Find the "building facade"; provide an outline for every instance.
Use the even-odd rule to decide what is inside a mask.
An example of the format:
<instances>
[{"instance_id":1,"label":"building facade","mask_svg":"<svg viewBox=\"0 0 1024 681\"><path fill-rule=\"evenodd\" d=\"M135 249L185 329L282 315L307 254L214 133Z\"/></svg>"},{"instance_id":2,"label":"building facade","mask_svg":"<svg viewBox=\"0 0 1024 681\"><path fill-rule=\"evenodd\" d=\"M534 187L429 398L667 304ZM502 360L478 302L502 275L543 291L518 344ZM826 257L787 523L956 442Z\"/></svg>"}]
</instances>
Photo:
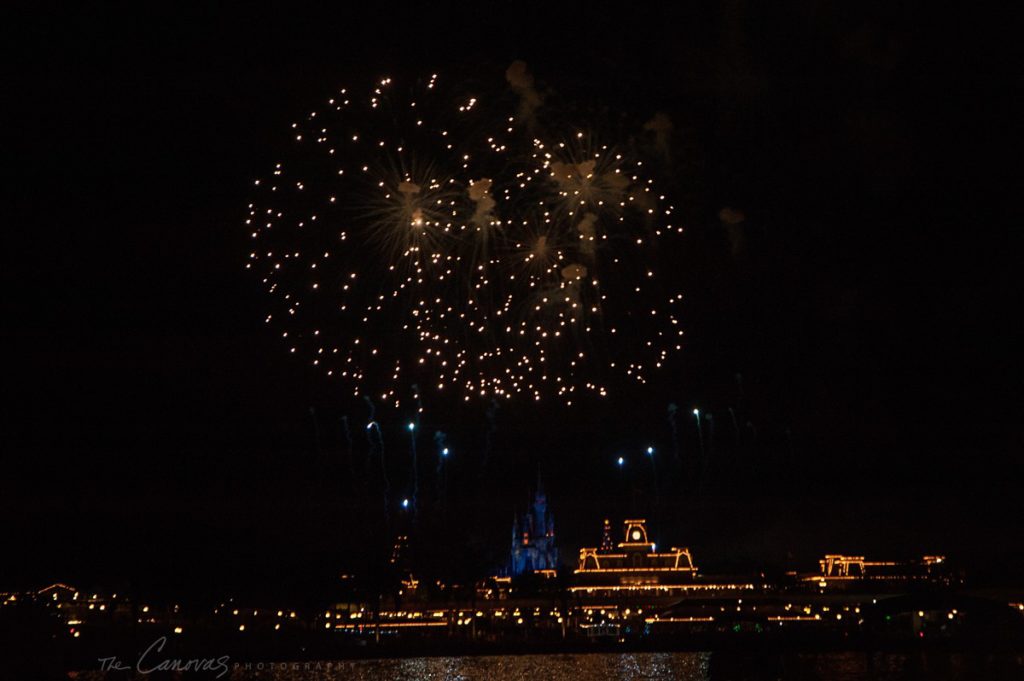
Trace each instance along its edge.
<instances>
[{"instance_id":1,"label":"building facade","mask_svg":"<svg viewBox=\"0 0 1024 681\"><path fill-rule=\"evenodd\" d=\"M623 540L612 546L610 535L610 524L606 519L601 548L581 548L573 591L610 593L621 592L642 592L669 593L692 588L697 571L689 550L685 548L672 548L667 551L658 552L654 543L649 540L645 521L641 519L624 520Z\"/></svg>"}]
</instances>

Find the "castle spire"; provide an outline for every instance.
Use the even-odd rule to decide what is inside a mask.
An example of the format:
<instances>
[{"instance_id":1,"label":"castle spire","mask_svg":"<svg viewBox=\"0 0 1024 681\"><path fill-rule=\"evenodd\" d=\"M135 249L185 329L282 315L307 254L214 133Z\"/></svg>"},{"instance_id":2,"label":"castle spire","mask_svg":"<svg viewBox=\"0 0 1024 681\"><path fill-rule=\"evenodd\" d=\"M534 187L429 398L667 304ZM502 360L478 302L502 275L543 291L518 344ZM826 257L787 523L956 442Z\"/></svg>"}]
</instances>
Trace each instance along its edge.
<instances>
[{"instance_id":1,"label":"castle spire","mask_svg":"<svg viewBox=\"0 0 1024 681\"><path fill-rule=\"evenodd\" d=\"M549 509L542 481L538 474L537 486L525 513L513 515L513 539L510 560L510 574L515 577L525 572L558 570L558 551L556 543L553 516Z\"/></svg>"}]
</instances>

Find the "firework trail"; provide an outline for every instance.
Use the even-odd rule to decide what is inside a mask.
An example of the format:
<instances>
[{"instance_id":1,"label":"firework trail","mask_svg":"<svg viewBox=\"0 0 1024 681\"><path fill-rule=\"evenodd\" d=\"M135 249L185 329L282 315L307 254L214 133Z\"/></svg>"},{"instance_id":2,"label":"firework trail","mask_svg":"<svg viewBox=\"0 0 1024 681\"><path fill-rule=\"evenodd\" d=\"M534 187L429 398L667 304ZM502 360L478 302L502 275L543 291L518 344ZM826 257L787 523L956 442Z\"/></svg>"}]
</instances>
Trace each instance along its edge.
<instances>
[{"instance_id":1,"label":"firework trail","mask_svg":"<svg viewBox=\"0 0 1024 681\"><path fill-rule=\"evenodd\" d=\"M706 476L708 465L708 460L705 449L701 413L699 408L694 408L693 413L697 430L700 456L694 467L696 478L697 492L698 496L702 494L706 480Z\"/></svg>"},{"instance_id":2,"label":"firework trail","mask_svg":"<svg viewBox=\"0 0 1024 681\"><path fill-rule=\"evenodd\" d=\"M435 480L437 495L439 500L443 501L444 494L446 486L444 480L446 473L444 464L449 454L449 449L447 445L447 436L443 431L437 430L434 435L434 440L437 457L437 461L435 475Z\"/></svg>"},{"instance_id":3,"label":"firework trail","mask_svg":"<svg viewBox=\"0 0 1024 681\"><path fill-rule=\"evenodd\" d=\"M728 409L733 427L734 431L735 444L738 448L741 442L741 438L740 431L736 417L734 409L730 406Z\"/></svg>"},{"instance_id":4,"label":"firework trail","mask_svg":"<svg viewBox=\"0 0 1024 681\"><path fill-rule=\"evenodd\" d=\"M364 396L364 399L369 408L368 423L366 427L367 433L367 438L371 448L371 454L374 448L378 451L383 483L383 500L386 519L389 514L389 505L390 485L385 456L383 435L379 424L375 419L376 411L376 407L372 400L369 396ZM371 436L376 432L376 440Z\"/></svg>"},{"instance_id":5,"label":"firework trail","mask_svg":"<svg viewBox=\"0 0 1024 681\"><path fill-rule=\"evenodd\" d=\"M418 509L418 493L419 489L418 474L418 462L417 439L420 423L420 414L422 411L422 406L417 385L413 383L413 398L417 405L417 409L412 420L407 423L410 439L412 491L412 502L411 500L414 521L417 517Z\"/></svg>"},{"instance_id":6,"label":"firework trail","mask_svg":"<svg viewBox=\"0 0 1024 681\"><path fill-rule=\"evenodd\" d=\"M417 516L419 483L418 482L418 459L416 443L416 433L414 427L410 427L411 466L412 470L413 489L412 494L412 506L414 520ZM410 423L411 426L415 425Z\"/></svg>"},{"instance_id":7,"label":"firework trail","mask_svg":"<svg viewBox=\"0 0 1024 681\"><path fill-rule=\"evenodd\" d=\"M367 405L369 411L368 416L367 435L368 443L372 449L375 447L375 443L371 435L372 431L372 427L376 426L376 407L370 396L364 396L364 400Z\"/></svg>"},{"instance_id":8,"label":"firework trail","mask_svg":"<svg viewBox=\"0 0 1024 681\"><path fill-rule=\"evenodd\" d=\"M636 152L569 119L538 87L522 62L505 72L508 87L472 92L437 77L396 82L387 77L359 90L342 89L291 126L297 152L258 181L246 222L252 241L248 264L271 299L267 322L288 349L330 379L342 381L354 395L398 406L409 385L468 399L556 398L569 404L585 395L605 397L615 376L642 384L681 349L680 307L682 295L663 274L663 258L683 230L672 222L673 208L656 190Z\"/></svg>"},{"instance_id":9,"label":"firework trail","mask_svg":"<svg viewBox=\"0 0 1024 681\"><path fill-rule=\"evenodd\" d=\"M667 418L670 426L672 439L674 459L677 466L681 463L678 435L677 421L676 417L678 409L677 405L673 401L667 405Z\"/></svg>"},{"instance_id":10,"label":"firework trail","mask_svg":"<svg viewBox=\"0 0 1024 681\"><path fill-rule=\"evenodd\" d=\"M447 434L439 430L435 432L434 437L433 436L437 454L437 470L439 474L442 469L443 464L446 457L448 456L449 450L447 446Z\"/></svg>"},{"instance_id":11,"label":"firework trail","mask_svg":"<svg viewBox=\"0 0 1024 681\"><path fill-rule=\"evenodd\" d=\"M656 463L655 450L653 446L648 446L646 452L651 463L652 473L652 486L654 494L654 502L656 507L660 503L659 492L659 482Z\"/></svg>"}]
</instances>

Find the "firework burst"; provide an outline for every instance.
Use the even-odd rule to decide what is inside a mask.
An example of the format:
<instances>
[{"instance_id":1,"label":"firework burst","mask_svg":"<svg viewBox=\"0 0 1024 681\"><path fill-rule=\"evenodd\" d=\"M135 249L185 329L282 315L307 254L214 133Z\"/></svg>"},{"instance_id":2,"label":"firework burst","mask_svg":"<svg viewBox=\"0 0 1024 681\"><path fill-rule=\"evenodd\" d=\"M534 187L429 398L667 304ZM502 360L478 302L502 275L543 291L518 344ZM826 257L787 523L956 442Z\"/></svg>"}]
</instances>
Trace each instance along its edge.
<instances>
[{"instance_id":1,"label":"firework burst","mask_svg":"<svg viewBox=\"0 0 1024 681\"><path fill-rule=\"evenodd\" d=\"M659 246L682 230L671 224L672 209L642 172L642 162L591 134L565 125L544 125L535 114L541 99L532 96L529 120L521 120L523 93L515 88L486 99L443 86L437 76L402 84L385 78L364 91L341 90L323 106L292 126L298 152L260 181L247 220L253 243L247 267L257 273L273 304L266 318L290 350L329 377L349 386L353 394L396 404L414 383L466 399L558 396L569 404L583 392L606 396L611 375L620 373L642 382L681 347L680 294L657 274Z\"/></svg>"}]
</instances>

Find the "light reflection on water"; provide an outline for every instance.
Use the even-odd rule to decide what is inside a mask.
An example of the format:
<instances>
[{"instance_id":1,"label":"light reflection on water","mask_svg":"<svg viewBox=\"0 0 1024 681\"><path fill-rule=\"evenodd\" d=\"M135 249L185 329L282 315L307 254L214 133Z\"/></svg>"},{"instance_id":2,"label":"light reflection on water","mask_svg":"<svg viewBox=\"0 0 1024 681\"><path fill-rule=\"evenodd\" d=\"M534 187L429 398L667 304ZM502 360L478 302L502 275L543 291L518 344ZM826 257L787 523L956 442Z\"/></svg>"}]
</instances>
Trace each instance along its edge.
<instances>
[{"instance_id":1,"label":"light reflection on water","mask_svg":"<svg viewBox=\"0 0 1024 681\"><path fill-rule=\"evenodd\" d=\"M857 681L865 679L876 681L902 681L906 679L934 679L960 681L1024 679L1024 654L949 653L938 652L892 653L842 652L781 654L736 652L582 654L415 658L299 663L233 668L231 678L237 681L538 681L569 679L573 681Z\"/></svg>"},{"instance_id":2,"label":"light reflection on water","mask_svg":"<svg viewBox=\"0 0 1024 681\"><path fill-rule=\"evenodd\" d=\"M724 651L720 652L527 655L411 658L281 663L259 662L229 664L230 674L222 678L237 681L557 681L783 681L903 681L925 679L932 681L1021 681L1024 677L1024 653L1007 653L922 651L903 653L861 652L773 653L766 651ZM74 676L81 681L156 681L160 679L184 680L213 677L193 672L161 672L155 673L82 671Z\"/></svg>"},{"instance_id":3,"label":"light reflection on water","mask_svg":"<svg viewBox=\"0 0 1024 681\"><path fill-rule=\"evenodd\" d=\"M255 663L249 668L239 667L232 670L231 678L236 680L303 681L538 681L549 679L648 681L705 681L709 679L708 668L709 653L643 653L639 654L585 654L418 658L299 663L270 667L269 662L260 669Z\"/></svg>"}]
</instances>

